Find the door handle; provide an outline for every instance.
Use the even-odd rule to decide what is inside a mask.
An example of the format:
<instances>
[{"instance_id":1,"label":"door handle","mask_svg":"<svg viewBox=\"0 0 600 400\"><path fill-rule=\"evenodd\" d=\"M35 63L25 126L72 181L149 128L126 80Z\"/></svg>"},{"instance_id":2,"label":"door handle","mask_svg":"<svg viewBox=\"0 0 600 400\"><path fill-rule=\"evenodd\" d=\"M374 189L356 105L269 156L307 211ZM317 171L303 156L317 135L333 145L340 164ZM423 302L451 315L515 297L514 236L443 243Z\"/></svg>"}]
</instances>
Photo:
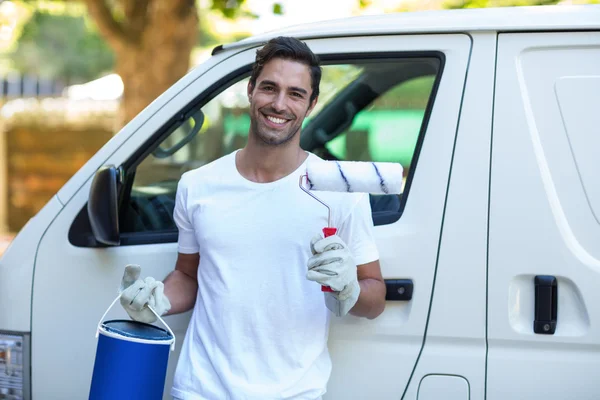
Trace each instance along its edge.
<instances>
[{"instance_id":1,"label":"door handle","mask_svg":"<svg viewBox=\"0 0 600 400\"><path fill-rule=\"evenodd\" d=\"M385 279L386 289L386 301L408 301L412 299L413 289L413 281L410 279Z\"/></svg>"},{"instance_id":2,"label":"door handle","mask_svg":"<svg viewBox=\"0 0 600 400\"><path fill-rule=\"evenodd\" d=\"M537 275L534 280L535 290L535 313L533 327L534 332L540 334L554 334L557 326L557 303L558 297L557 288L557 278L552 276Z\"/></svg>"}]
</instances>

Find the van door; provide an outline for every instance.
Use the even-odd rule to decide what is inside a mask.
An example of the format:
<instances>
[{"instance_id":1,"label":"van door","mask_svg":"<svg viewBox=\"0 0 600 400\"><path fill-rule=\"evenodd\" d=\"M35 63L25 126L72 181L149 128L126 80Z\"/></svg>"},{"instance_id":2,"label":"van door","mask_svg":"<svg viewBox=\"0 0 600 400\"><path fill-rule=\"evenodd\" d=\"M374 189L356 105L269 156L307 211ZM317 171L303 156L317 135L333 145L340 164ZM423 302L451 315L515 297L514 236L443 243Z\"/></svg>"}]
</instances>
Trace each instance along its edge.
<instances>
[{"instance_id":1,"label":"van door","mask_svg":"<svg viewBox=\"0 0 600 400\"><path fill-rule=\"evenodd\" d=\"M597 399L600 387L597 375L600 365L600 303L597 295L600 284L600 188L598 184L600 136L598 129L600 125L600 32L563 32L559 33L515 33L499 35L493 138L489 246L487 399Z\"/></svg>"},{"instance_id":2,"label":"van door","mask_svg":"<svg viewBox=\"0 0 600 400\"><path fill-rule=\"evenodd\" d=\"M333 38L306 41L324 61L320 103L303 130L302 146L328 159L392 161L404 164L406 173L402 196L372 196L371 201L384 278L389 282L386 312L373 321L350 316L332 321L330 343L334 366L327 399L397 398L402 396L422 346L430 301L453 146L471 43L467 35L440 35ZM97 244L90 232L86 206L92 177L70 198L44 235L37 254L33 297L32 374L33 396L48 399L81 398L88 394L96 343L94 335L98 320L115 296L126 263L140 263L143 275L162 279L174 268L177 232L171 216L177 181L183 172L209 162L244 145L249 125L245 88L256 48L249 48L233 54L182 89L180 93L144 122L132 137L101 163L122 168L119 198L120 245L108 247ZM165 318L181 345L190 317L188 313ZM180 346L171 356L165 396L167 399ZM118 306L106 318L127 317Z\"/></svg>"},{"instance_id":3,"label":"van door","mask_svg":"<svg viewBox=\"0 0 600 400\"><path fill-rule=\"evenodd\" d=\"M471 32L472 47L453 156L436 269L434 285L424 345L404 398L423 400L477 400L485 398L486 343L486 317L487 247L490 157L497 36L496 32Z\"/></svg>"}]
</instances>

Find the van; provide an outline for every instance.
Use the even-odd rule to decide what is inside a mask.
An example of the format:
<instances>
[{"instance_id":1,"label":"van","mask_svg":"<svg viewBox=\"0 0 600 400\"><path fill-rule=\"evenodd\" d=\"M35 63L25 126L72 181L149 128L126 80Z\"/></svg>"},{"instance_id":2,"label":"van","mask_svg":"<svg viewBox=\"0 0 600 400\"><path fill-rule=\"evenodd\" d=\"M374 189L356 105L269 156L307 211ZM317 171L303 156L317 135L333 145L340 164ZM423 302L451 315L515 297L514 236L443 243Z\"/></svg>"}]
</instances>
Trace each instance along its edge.
<instances>
[{"instance_id":1,"label":"van","mask_svg":"<svg viewBox=\"0 0 600 400\"><path fill-rule=\"evenodd\" d=\"M141 264L143 275L162 279L173 269L177 253L177 232L172 216L176 185L182 174L243 146L247 132L247 104L243 95L257 48L272 36L289 35L302 39L323 59L323 77L319 105L303 128L301 146L327 159L401 162L406 172L401 196L371 196L375 233L388 292L385 312L373 321L353 317L333 318L329 342L334 366L325 399L541 399L600 399L600 184L600 6L553 6L404 13L361 17L303 25L216 47L211 57L159 97L99 150L22 229L0 260L0 399L66 400L88 397L96 347L95 331L100 318L116 295L126 263ZM170 358L165 393L166 399L190 313L165 318L179 341ZM121 307L114 307L106 318L127 318Z\"/></svg>"}]
</instances>

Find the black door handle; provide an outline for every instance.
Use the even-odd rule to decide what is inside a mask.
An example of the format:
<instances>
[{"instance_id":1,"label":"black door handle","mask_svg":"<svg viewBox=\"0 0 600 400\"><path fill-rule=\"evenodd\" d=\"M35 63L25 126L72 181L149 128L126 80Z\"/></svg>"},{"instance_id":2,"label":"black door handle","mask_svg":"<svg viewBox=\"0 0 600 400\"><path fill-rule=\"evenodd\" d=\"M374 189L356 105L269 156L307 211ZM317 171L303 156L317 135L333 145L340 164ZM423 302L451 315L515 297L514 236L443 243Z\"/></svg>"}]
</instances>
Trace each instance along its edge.
<instances>
[{"instance_id":1,"label":"black door handle","mask_svg":"<svg viewBox=\"0 0 600 400\"><path fill-rule=\"evenodd\" d=\"M386 301L408 301L412 299L413 289L413 281L410 279L385 279L386 289Z\"/></svg>"},{"instance_id":2,"label":"black door handle","mask_svg":"<svg viewBox=\"0 0 600 400\"><path fill-rule=\"evenodd\" d=\"M534 281L535 289L535 313L533 327L535 333L542 334L554 334L557 326L557 288L557 279L553 276L546 276L540 275L535 277Z\"/></svg>"}]
</instances>

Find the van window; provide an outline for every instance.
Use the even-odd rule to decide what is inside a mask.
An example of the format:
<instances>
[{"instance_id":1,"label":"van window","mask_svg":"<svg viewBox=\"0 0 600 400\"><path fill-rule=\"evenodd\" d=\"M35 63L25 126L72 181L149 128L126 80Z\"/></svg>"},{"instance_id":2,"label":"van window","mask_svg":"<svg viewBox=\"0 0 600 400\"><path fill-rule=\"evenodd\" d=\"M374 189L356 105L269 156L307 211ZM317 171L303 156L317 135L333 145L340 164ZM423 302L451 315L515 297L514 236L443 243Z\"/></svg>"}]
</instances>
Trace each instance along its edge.
<instances>
[{"instance_id":1,"label":"van window","mask_svg":"<svg viewBox=\"0 0 600 400\"><path fill-rule=\"evenodd\" d=\"M378 225L394 222L400 217L424 131L441 69L441 62L437 57L425 58L404 58L355 60L343 63L324 61L319 102L312 115L304 121L300 146L326 159L397 162L403 165L405 182L403 195L371 196L374 223ZM133 181L125 183L120 212L120 231L130 238L143 233L177 232L172 216L178 180L184 172L206 164L245 145L250 125L249 110L246 89L249 77L245 76L227 85L207 102L191 112L186 120L174 126L161 143L154 144L155 149L132 170L125 175ZM193 139L185 140L192 133Z\"/></svg>"}]
</instances>

